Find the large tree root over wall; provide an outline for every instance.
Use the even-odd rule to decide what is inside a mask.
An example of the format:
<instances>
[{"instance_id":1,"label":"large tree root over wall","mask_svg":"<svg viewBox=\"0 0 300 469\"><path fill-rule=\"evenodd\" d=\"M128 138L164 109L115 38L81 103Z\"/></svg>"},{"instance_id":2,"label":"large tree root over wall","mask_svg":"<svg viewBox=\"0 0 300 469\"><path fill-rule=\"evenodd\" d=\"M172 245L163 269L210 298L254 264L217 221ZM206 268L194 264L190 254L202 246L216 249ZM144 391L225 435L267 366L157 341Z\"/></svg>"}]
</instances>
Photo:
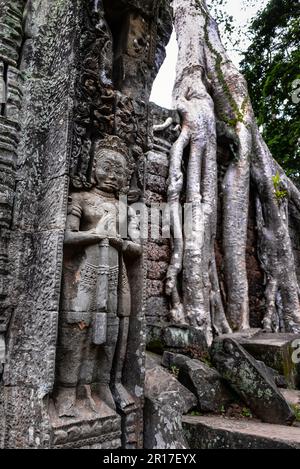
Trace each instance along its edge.
<instances>
[{"instance_id":1,"label":"large tree root over wall","mask_svg":"<svg viewBox=\"0 0 300 469\"><path fill-rule=\"evenodd\" d=\"M171 150L168 196L171 210L171 222L173 238L173 254L168 274L167 291L172 301L172 320L180 324L188 324L203 330L210 344L213 334L249 329L249 301L246 265L246 253L250 182L255 191L258 243L257 252L265 277L266 314L263 321L263 328L268 331L300 332L300 316L299 289L289 228L289 208L300 217L300 193L272 157L259 132L248 94L246 81L230 61L221 42L216 23L208 12L205 0L173 0L174 20L179 49L174 97L175 105L182 118L181 134ZM223 199L222 228L226 289L226 302L221 299L215 256L215 241L217 222L218 187L217 174L217 125L221 122L225 125L228 138L231 142L232 158L223 180ZM182 230L181 213L182 200L188 205L185 230Z\"/></svg>"}]
</instances>

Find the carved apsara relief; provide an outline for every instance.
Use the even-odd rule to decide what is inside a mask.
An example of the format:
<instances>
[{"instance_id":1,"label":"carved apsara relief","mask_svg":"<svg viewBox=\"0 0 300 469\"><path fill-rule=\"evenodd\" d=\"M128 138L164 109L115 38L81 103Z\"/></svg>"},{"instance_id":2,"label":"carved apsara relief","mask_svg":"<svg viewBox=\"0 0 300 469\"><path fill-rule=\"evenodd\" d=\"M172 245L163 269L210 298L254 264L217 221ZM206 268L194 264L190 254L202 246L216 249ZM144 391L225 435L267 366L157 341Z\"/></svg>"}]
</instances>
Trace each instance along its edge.
<instances>
[{"instance_id":1,"label":"carved apsara relief","mask_svg":"<svg viewBox=\"0 0 300 469\"><path fill-rule=\"evenodd\" d=\"M62 290L62 305L57 356L57 382L55 394L56 409L60 417L78 417L76 402L78 396L85 395L86 408L97 413L97 401L104 402L110 409L115 410L117 406L122 409L134 402L122 383L122 373L126 351L131 310L131 296L124 253L133 257L141 255L142 249L139 239L131 240L123 240L119 233L119 194L127 192L132 174L133 165L127 148L118 137L109 136L97 142L94 149L94 163L90 190L71 192L65 238L65 257Z\"/></svg>"}]
</instances>

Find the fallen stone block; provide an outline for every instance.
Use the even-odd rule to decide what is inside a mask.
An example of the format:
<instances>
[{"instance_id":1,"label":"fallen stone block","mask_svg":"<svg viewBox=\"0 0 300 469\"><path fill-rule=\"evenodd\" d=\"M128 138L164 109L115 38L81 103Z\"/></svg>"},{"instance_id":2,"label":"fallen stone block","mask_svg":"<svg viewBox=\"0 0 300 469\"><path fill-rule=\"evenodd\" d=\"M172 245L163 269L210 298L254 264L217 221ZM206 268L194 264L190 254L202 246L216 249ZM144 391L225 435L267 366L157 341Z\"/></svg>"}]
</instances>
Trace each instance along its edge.
<instances>
[{"instance_id":1,"label":"fallen stone block","mask_svg":"<svg viewBox=\"0 0 300 469\"><path fill-rule=\"evenodd\" d=\"M212 412L217 413L221 411L223 406L227 406L231 401L232 403L235 399L232 392L228 387L225 381L218 372L217 370L210 368L206 365L198 360L191 359L186 361L180 368L179 372L178 379L182 384L197 396L198 400L198 406L202 412Z\"/></svg>"},{"instance_id":2,"label":"fallen stone block","mask_svg":"<svg viewBox=\"0 0 300 469\"><path fill-rule=\"evenodd\" d=\"M287 389L288 388L288 384L285 377L279 374L278 371L277 371L272 368L268 367L265 363L258 360L257 360L261 367L263 367L265 371L269 376L271 380L275 382L276 386L279 388Z\"/></svg>"},{"instance_id":3,"label":"fallen stone block","mask_svg":"<svg viewBox=\"0 0 300 469\"><path fill-rule=\"evenodd\" d=\"M191 449L300 449L300 428L275 425L249 420L233 420L215 416L205 416L199 417L183 416L183 426L186 438Z\"/></svg>"},{"instance_id":4,"label":"fallen stone block","mask_svg":"<svg viewBox=\"0 0 300 469\"><path fill-rule=\"evenodd\" d=\"M192 393L181 384L168 372L163 368L157 364L156 359L147 356L146 365L144 419L145 423L144 432L144 447L148 449L184 449L188 448L182 428L182 415L187 413L197 405L197 399Z\"/></svg>"},{"instance_id":5,"label":"fallen stone block","mask_svg":"<svg viewBox=\"0 0 300 469\"><path fill-rule=\"evenodd\" d=\"M186 414L191 409L197 406L197 400L193 393L183 385L170 373L157 364L156 360L147 354L146 365L145 394L149 399L161 399L162 396L165 397L167 393L172 393L172 399L173 399L172 405L176 407L181 414ZM173 397L176 394L176 401Z\"/></svg>"},{"instance_id":6,"label":"fallen stone block","mask_svg":"<svg viewBox=\"0 0 300 469\"><path fill-rule=\"evenodd\" d=\"M222 376L234 390L243 400L256 416L264 422L276 424L288 425L292 424L295 419L295 415L269 375L262 366L233 339L225 339L219 338L214 341L211 352L212 360L214 365Z\"/></svg>"},{"instance_id":7,"label":"fallen stone block","mask_svg":"<svg viewBox=\"0 0 300 469\"><path fill-rule=\"evenodd\" d=\"M190 359L188 356L167 351L166 350L163 354L162 361L162 365L167 368L170 369L173 367L175 367L179 368L185 364Z\"/></svg>"}]
</instances>

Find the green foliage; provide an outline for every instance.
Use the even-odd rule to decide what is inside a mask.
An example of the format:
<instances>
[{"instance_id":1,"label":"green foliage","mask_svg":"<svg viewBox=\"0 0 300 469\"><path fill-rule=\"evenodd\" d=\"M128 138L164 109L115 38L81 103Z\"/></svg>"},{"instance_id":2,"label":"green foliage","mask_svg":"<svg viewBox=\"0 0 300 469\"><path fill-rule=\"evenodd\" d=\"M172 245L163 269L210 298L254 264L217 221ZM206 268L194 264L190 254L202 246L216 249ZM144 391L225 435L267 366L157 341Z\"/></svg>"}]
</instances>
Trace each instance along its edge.
<instances>
[{"instance_id":1,"label":"green foliage","mask_svg":"<svg viewBox=\"0 0 300 469\"><path fill-rule=\"evenodd\" d=\"M297 421L300 422L300 406L299 404L297 405L293 405L291 406L295 414L296 418Z\"/></svg>"},{"instance_id":2,"label":"green foliage","mask_svg":"<svg viewBox=\"0 0 300 469\"><path fill-rule=\"evenodd\" d=\"M224 405L221 405L220 409L220 413L224 415L226 414L226 410Z\"/></svg>"},{"instance_id":3,"label":"green foliage","mask_svg":"<svg viewBox=\"0 0 300 469\"><path fill-rule=\"evenodd\" d=\"M259 126L262 130L264 138L274 156L290 176L299 178L300 172L300 148L299 144L300 130L300 99L296 99L300 96L300 51L299 47L300 35L300 2L296 0L270 0L265 9L258 14L252 22L250 29L252 43L244 55L244 59L241 64L241 68L248 82L250 95ZM299 94L293 90L298 85ZM286 196L278 193L279 198Z\"/></svg>"},{"instance_id":4,"label":"green foliage","mask_svg":"<svg viewBox=\"0 0 300 469\"><path fill-rule=\"evenodd\" d=\"M191 416L201 416L202 414L198 411L193 411L188 414Z\"/></svg>"},{"instance_id":5,"label":"green foliage","mask_svg":"<svg viewBox=\"0 0 300 469\"><path fill-rule=\"evenodd\" d=\"M171 366L170 370L174 377L177 379L179 375L179 370L180 372L179 368L174 365L172 366Z\"/></svg>"},{"instance_id":6,"label":"green foliage","mask_svg":"<svg viewBox=\"0 0 300 469\"><path fill-rule=\"evenodd\" d=\"M275 176L272 177L272 179L274 187L274 194L276 198L279 202L286 198L287 198L288 194L286 190L282 189L281 188L281 182L282 184L281 178L279 172L277 172Z\"/></svg>"},{"instance_id":7,"label":"green foliage","mask_svg":"<svg viewBox=\"0 0 300 469\"><path fill-rule=\"evenodd\" d=\"M244 407L241 412L242 417L247 418L253 418L253 416L250 409L245 407Z\"/></svg>"}]
</instances>

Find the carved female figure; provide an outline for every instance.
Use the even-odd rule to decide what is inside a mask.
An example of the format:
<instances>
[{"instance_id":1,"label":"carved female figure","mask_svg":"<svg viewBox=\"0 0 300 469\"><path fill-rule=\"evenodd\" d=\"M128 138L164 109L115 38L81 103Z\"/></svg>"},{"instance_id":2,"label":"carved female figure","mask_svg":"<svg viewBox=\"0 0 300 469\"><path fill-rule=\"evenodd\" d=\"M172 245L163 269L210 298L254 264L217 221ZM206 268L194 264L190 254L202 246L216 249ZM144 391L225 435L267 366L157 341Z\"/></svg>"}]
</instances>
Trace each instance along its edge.
<instances>
[{"instance_id":1,"label":"carved female figure","mask_svg":"<svg viewBox=\"0 0 300 469\"><path fill-rule=\"evenodd\" d=\"M120 216L118 195L126 190L131 174L131 166L127 150L118 137L108 137L96 144L94 156L94 187L89 191L73 192L70 197L65 238L65 249L62 294L62 308L59 329L59 337L57 357L56 407L60 417L73 417L77 416L76 399L80 397L86 399L90 409L95 410L94 395L112 409L115 409L115 403L122 407L132 403L132 399L122 385L122 371L126 352L131 306L131 298L127 272L123 253L138 257L141 253L141 245L138 240L125 241L119 236Z\"/></svg>"}]
</instances>

